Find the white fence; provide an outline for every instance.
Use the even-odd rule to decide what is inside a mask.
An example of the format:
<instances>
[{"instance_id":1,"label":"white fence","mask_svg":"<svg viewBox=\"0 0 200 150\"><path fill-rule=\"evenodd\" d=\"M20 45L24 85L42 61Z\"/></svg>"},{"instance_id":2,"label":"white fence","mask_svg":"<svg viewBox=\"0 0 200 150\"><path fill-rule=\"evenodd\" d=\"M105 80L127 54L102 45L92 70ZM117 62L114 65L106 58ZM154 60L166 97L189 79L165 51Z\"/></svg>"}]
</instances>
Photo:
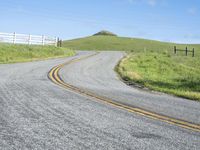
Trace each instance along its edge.
<instances>
[{"instance_id":1,"label":"white fence","mask_svg":"<svg viewBox=\"0 0 200 150\"><path fill-rule=\"evenodd\" d=\"M8 33L1 33L0 31L0 42L11 43L16 44L20 44L37 45L53 45L57 46L57 39L55 36L54 38L46 36L30 35L30 34L28 35L24 34Z\"/></svg>"}]
</instances>

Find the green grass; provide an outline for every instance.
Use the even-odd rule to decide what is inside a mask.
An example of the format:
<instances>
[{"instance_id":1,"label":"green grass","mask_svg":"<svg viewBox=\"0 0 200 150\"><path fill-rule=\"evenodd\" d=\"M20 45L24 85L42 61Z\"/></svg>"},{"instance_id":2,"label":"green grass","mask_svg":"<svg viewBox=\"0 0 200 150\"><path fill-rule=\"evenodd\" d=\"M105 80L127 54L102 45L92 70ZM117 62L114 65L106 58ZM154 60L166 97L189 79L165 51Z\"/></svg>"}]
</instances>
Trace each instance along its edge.
<instances>
[{"instance_id":1,"label":"green grass","mask_svg":"<svg viewBox=\"0 0 200 150\"><path fill-rule=\"evenodd\" d=\"M194 100L200 100L200 57L195 57L195 58L183 56L180 55L176 56L172 54L164 52L163 53L153 52L143 52L139 53L133 53L129 54L127 58L123 59L117 68L117 70L123 79L129 82L133 82L138 83L150 89L171 94L187 98Z\"/></svg>"},{"instance_id":2,"label":"green grass","mask_svg":"<svg viewBox=\"0 0 200 150\"><path fill-rule=\"evenodd\" d=\"M127 51L128 55L127 58L123 59L117 67L117 70L123 79L129 81L127 82L136 83L142 85L150 89L167 93L187 98L194 100L200 100L200 44L193 45L191 44L179 44L163 42L142 39L130 38L107 36L92 36L90 37L82 38L68 41L64 41L64 46L72 49L85 50L114 50ZM195 56L193 59L190 52L188 57L185 56L184 52L180 52L176 55L173 54L173 47L176 46L181 49L185 49L186 45L190 49L195 47Z\"/></svg>"},{"instance_id":3,"label":"green grass","mask_svg":"<svg viewBox=\"0 0 200 150\"><path fill-rule=\"evenodd\" d=\"M52 46L34 46L20 45L6 44L0 43L0 63L9 63L24 62L36 60L41 60L51 58L70 56L74 55L74 51L69 49L56 47Z\"/></svg>"},{"instance_id":4,"label":"green grass","mask_svg":"<svg viewBox=\"0 0 200 150\"><path fill-rule=\"evenodd\" d=\"M66 47L76 50L111 50L130 51L132 50L137 51L145 50L147 51L151 50L156 51L161 51L172 50L174 45L176 45L173 43L169 43L156 41L150 40L141 39L131 38L120 37L110 36L91 36L89 37L72 40L66 41L63 42L63 46ZM187 45L190 48L200 48L200 45ZM178 47L179 48L185 48L186 45L185 44L176 44Z\"/></svg>"}]
</instances>

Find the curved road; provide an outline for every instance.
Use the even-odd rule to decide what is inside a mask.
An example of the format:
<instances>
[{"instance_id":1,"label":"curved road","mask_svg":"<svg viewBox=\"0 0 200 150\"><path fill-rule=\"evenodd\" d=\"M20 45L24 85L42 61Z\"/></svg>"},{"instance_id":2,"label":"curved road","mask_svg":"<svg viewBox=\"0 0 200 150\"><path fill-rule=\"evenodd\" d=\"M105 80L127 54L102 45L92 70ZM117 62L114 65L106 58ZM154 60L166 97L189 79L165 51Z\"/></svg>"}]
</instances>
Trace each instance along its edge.
<instances>
[{"instance_id":1,"label":"curved road","mask_svg":"<svg viewBox=\"0 0 200 150\"><path fill-rule=\"evenodd\" d=\"M0 149L64 149L158 149L200 149L200 133L189 130L159 121L147 118L147 117L128 112L99 102L93 101L89 98L58 86L54 84L48 79L47 74L52 67L76 58L80 58L91 54L93 52L79 52L78 55L70 58L24 63L5 65L0 65ZM124 103L144 108L172 116L192 122L199 123L199 103L156 93L150 93L129 87L119 81L113 69L119 59L124 55L119 52L103 52L92 57L66 66L60 71L60 75L65 82L72 84L78 87L86 89Z\"/></svg>"},{"instance_id":2,"label":"curved road","mask_svg":"<svg viewBox=\"0 0 200 150\"><path fill-rule=\"evenodd\" d=\"M85 89L92 92L102 96L108 97L118 102L131 106L135 106L147 110L179 119L184 120L198 124L200 124L200 103L193 101L175 97L166 94L162 94L157 92L152 92L141 90L137 88L129 87L119 80L119 78L114 71L114 67L123 56L123 52L102 52L95 56L89 58L63 67L60 72L60 76L65 82L80 88Z\"/></svg>"}]
</instances>

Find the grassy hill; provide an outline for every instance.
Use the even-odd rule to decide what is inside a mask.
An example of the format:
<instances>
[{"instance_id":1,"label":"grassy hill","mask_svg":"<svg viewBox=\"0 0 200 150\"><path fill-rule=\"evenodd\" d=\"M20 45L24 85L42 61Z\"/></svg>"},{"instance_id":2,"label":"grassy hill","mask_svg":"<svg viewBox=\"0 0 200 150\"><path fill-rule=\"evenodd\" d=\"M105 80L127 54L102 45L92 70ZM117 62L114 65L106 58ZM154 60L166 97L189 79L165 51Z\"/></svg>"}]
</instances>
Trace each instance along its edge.
<instances>
[{"instance_id":1,"label":"grassy hill","mask_svg":"<svg viewBox=\"0 0 200 150\"><path fill-rule=\"evenodd\" d=\"M50 58L62 57L67 56L72 56L74 53L75 52L71 50L67 50L67 48L61 48L53 46L39 46L31 45L33 46L23 45L17 45L0 43L0 64L5 63L25 62L27 61L40 60Z\"/></svg>"},{"instance_id":2,"label":"grassy hill","mask_svg":"<svg viewBox=\"0 0 200 150\"><path fill-rule=\"evenodd\" d=\"M129 38L112 36L104 36L92 36L68 41L64 41L64 46L72 49L81 50L114 50L127 51L128 56L122 60L116 68L117 71L121 76L124 80L130 84L139 84L150 89L171 94L195 100L200 100L200 44L193 45L191 44L179 44L171 43L149 40L133 38ZM195 57L193 58L190 52L186 58L185 52L179 52L175 56L173 49L175 45L180 49L185 49L186 45L190 49L195 48Z\"/></svg>"},{"instance_id":3,"label":"grassy hill","mask_svg":"<svg viewBox=\"0 0 200 150\"><path fill-rule=\"evenodd\" d=\"M179 44L162 42L150 40L141 39L133 38L120 37L112 36L92 36L88 37L82 38L66 41L63 42L63 46L66 47L77 50L111 50L130 51L147 51L151 50L154 51L173 50L173 46L177 45L179 49L180 48L184 48L187 46L184 44ZM186 45L190 48L200 49L200 44L198 45L193 45L189 44L191 45Z\"/></svg>"}]
</instances>

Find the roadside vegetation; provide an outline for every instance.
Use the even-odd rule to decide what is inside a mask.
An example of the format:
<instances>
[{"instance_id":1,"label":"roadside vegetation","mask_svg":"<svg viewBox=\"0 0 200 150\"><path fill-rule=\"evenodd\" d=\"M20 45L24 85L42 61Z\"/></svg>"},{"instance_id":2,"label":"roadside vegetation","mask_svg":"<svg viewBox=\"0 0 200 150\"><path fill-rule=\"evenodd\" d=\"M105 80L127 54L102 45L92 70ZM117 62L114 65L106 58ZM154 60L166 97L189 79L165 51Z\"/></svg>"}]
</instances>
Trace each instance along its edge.
<instances>
[{"instance_id":1,"label":"roadside vegetation","mask_svg":"<svg viewBox=\"0 0 200 150\"><path fill-rule=\"evenodd\" d=\"M30 45L32 46L24 45L17 45L0 43L0 63L9 63L24 62L28 61L41 60L51 58L61 57L65 57L74 55L74 51L66 48L62 48L51 46L40 46Z\"/></svg>"},{"instance_id":2,"label":"roadside vegetation","mask_svg":"<svg viewBox=\"0 0 200 150\"><path fill-rule=\"evenodd\" d=\"M130 84L138 84L149 89L167 93L183 97L194 100L200 100L200 44L192 45L169 43L150 40L132 38L128 38L113 36L107 36L100 35L96 36L92 36L68 41L64 41L63 45L72 49L85 50L114 50L125 51L128 53L127 57L122 60L116 68L117 71L124 80ZM193 58L191 53L186 57L184 52L177 52L177 56L173 52L173 48L176 45L180 49L185 49L186 45L190 49L195 48L195 57Z\"/></svg>"},{"instance_id":3,"label":"roadside vegetation","mask_svg":"<svg viewBox=\"0 0 200 150\"><path fill-rule=\"evenodd\" d=\"M132 53L128 55L129 56L123 59L117 68L118 73L120 74L122 78L130 84L136 83L148 88L154 90L171 94L195 100L200 100L200 64L199 57L191 58L193 57L180 56L176 56L172 54L165 52L161 53L155 52L146 52L142 53Z\"/></svg>"}]
</instances>

